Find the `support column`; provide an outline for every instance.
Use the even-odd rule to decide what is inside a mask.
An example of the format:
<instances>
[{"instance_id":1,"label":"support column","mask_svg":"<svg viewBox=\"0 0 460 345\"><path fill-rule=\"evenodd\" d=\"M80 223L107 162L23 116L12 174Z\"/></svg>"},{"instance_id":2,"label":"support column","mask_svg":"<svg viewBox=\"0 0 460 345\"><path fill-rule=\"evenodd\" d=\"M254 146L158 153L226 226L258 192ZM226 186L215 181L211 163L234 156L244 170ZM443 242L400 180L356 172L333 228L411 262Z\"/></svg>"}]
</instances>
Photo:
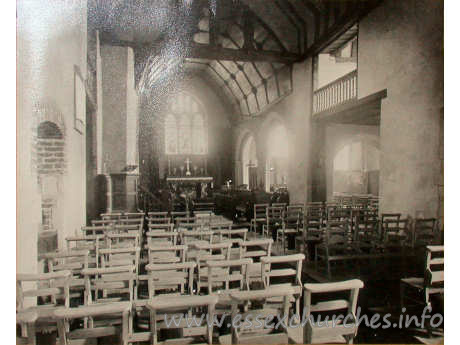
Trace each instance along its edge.
<instances>
[{"instance_id":1,"label":"support column","mask_svg":"<svg viewBox=\"0 0 460 345\"><path fill-rule=\"evenodd\" d=\"M289 110L290 114L286 114L289 130L288 134L290 142L289 148L290 162L288 181L288 189L290 193L290 203L303 203L311 199L311 184L310 168L311 126L312 96L312 59L309 59L304 62L293 66L293 91L289 98L291 106Z\"/></svg>"}]
</instances>

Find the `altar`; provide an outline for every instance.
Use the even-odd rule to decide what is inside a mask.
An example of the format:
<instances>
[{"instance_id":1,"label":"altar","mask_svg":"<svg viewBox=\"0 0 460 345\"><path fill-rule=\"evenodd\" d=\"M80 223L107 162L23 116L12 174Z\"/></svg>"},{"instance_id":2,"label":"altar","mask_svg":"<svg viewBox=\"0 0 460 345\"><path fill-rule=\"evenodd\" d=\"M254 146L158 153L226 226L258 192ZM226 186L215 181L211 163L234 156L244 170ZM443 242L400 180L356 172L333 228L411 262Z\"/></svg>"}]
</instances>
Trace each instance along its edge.
<instances>
[{"instance_id":1,"label":"altar","mask_svg":"<svg viewBox=\"0 0 460 345\"><path fill-rule=\"evenodd\" d=\"M191 159L188 157L182 157L168 157L168 169L166 179L168 185L175 195L182 195L193 201L208 198L211 190L213 187L213 177L207 175L207 164L205 157L193 157L193 165Z\"/></svg>"}]
</instances>

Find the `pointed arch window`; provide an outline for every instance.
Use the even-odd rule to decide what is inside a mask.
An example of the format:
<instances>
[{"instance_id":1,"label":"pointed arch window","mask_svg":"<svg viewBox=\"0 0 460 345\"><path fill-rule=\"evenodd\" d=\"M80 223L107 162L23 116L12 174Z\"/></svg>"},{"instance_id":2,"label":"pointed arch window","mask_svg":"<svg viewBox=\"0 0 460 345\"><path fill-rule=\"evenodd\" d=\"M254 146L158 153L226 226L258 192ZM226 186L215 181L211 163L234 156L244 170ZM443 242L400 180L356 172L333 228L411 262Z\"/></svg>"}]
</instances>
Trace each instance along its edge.
<instances>
[{"instance_id":1,"label":"pointed arch window","mask_svg":"<svg viewBox=\"0 0 460 345\"><path fill-rule=\"evenodd\" d=\"M177 154L178 152L178 142L177 123L176 118L173 114L168 114L165 119L165 144L166 154Z\"/></svg>"},{"instance_id":2,"label":"pointed arch window","mask_svg":"<svg viewBox=\"0 0 460 345\"><path fill-rule=\"evenodd\" d=\"M199 105L190 95L179 94L169 106L168 113L165 118L165 152L167 155L182 154L191 154L200 155L207 154L208 150L208 146L207 123Z\"/></svg>"}]
</instances>

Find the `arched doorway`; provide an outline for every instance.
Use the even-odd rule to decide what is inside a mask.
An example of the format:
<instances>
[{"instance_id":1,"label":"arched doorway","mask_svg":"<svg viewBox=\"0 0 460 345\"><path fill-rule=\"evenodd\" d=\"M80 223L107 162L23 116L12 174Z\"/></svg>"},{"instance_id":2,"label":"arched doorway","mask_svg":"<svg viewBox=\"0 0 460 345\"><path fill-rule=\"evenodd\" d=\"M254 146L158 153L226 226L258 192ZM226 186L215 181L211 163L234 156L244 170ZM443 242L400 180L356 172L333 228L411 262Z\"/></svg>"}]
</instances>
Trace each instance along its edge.
<instances>
[{"instance_id":1,"label":"arched doorway","mask_svg":"<svg viewBox=\"0 0 460 345\"><path fill-rule=\"evenodd\" d=\"M347 143L338 150L333 159L333 194L370 194L378 196L379 192L379 172L380 150L373 142L364 138L358 137Z\"/></svg>"},{"instance_id":2,"label":"arched doorway","mask_svg":"<svg viewBox=\"0 0 460 345\"><path fill-rule=\"evenodd\" d=\"M244 141L242 147L241 158L242 164L243 180L243 184L247 186L251 190L257 188L257 167L258 165L256 151L256 144L253 135L248 135Z\"/></svg>"},{"instance_id":3,"label":"arched doorway","mask_svg":"<svg viewBox=\"0 0 460 345\"><path fill-rule=\"evenodd\" d=\"M266 191L274 191L281 187L287 187L288 169L288 157L289 153L287 132L285 127L276 121L272 126L268 133L267 140L267 149L266 172Z\"/></svg>"}]
</instances>

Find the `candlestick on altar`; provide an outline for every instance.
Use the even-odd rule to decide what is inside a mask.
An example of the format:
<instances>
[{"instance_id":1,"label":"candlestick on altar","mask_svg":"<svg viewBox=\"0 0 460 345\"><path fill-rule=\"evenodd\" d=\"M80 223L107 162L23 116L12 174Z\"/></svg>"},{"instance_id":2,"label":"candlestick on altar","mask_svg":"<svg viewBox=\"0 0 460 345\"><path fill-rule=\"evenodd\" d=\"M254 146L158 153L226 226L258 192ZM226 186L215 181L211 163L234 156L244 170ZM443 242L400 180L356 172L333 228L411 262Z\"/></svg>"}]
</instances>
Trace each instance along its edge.
<instances>
[{"instance_id":1,"label":"candlestick on altar","mask_svg":"<svg viewBox=\"0 0 460 345\"><path fill-rule=\"evenodd\" d=\"M191 162L189 158L187 156L187 160L186 158L185 162L187 166L186 176L190 176L191 175L190 168L190 164Z\"/></svg>"}]
</instances>

